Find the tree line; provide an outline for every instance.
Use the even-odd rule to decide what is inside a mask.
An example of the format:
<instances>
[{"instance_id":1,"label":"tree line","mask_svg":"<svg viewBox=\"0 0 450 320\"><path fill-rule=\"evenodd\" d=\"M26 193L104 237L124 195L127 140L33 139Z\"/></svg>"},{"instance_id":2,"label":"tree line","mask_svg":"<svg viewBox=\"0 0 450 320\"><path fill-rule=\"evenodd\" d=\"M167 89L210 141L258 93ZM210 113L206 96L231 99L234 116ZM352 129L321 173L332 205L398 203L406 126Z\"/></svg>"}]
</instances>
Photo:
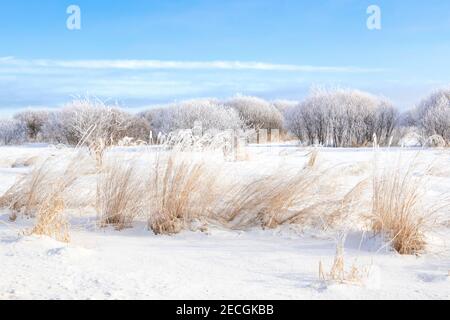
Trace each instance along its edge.
<instances>
[{"instance_id":1,"label":"tree line","mask_svg":"<svg viewBox=\"0 0 450 320\"><path fill-rule=\"evenodd\" d=\"M305 145L319 145L333 147L353 147L366 146L376 142L381 145L398 144L404 136L411 132L422 138L424 144L429 137L439 137L445 144L450 144L450 89L437 90L425 98L408 111L401 112L386 98L351 89L315 89L302 101L267 101L258 97L238 96L223 100L215 99L195 99L153 108L137 114L130 113L116 105L107 104L100 100L92 98L81 98L73 100L61 109L55 110L27 110L19 112L9 119L0 119L0 143L4 145L19 144L29 142L41 142L57 144L77 145L83 138L96 139L102 138L104 144L114 144L126 137L147 142L161 134L167 134L182 129L192 129L196 122L201 122L204 130L247 129L280 129L285 135L297 138Z\"/></svg>"}]
</instances>

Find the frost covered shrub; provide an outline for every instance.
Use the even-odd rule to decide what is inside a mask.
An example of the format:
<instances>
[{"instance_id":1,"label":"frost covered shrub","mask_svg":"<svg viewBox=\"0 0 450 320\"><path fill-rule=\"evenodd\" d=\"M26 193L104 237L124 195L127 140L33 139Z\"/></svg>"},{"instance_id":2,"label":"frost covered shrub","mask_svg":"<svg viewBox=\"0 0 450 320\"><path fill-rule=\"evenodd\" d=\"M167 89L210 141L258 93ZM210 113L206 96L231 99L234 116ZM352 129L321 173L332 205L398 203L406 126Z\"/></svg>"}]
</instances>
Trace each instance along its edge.
<instances>
[{"instance_id":1,"label":"frost covered shrub","mask_svg":"<svg viewBox=\"0 0 450 320\"><path fill-rule=\"evenodd\" d=\"M68 117L66 126L72 133L78 142L85 140L86 142L102 140L107 145L111 145L125 136L126 132L126 122L128 119L128 115L117 107L108 105L97 99L92 99L87 98L83 99L76 99L67 106L64 111Z\"/></svg>"},{"instance_id":2,"label":"frost covered shrub","mask_svg":"<svg viewBox=\"0 0 450 320\"><path fill-rule=\"evenodd\" d=\"M102 164L103 154L107 148L117 143L126 136L127 120L129 119L129 115L121 110L117 107L108 105L98 99L82 98L73 101L62 110L63 117L62 118L63 123L62 126L67 138L72 144L83 145L87 146L91 154L95 159L99 168Z\"/></svg>"},{"instance_id":3,"label":"frost covered shrub","mask_svg":"<svg viewBox=\"0 0 450 320\"><path fill-rule=\"evenodd\" d=\"M149 123L141 117L131 115L115 107L109 107L100 102L84 101L79 100L67 105L64 109L48 113L48 117L42 127L42 140L51 143L61 143L65 144L76 145L89 129L93 130L94 136L103 136L104 139L114 143L126 136L138 140L147 141L150 133ZM112 121L109 125L106 121Z\"/></svg>"},{"instance_id":4,"label":"frost covered shrub","mask_svg":"<svg viewBox=\"0 0 450 320\"><path fill-rule=\"evenodd\" d=\"M174 107L172 114L172 124L177 129L186 129L193 128L196 121L201 122L204 130L215 129L219 130L232 129L237 129L241 127L242 123L237 113L232 109L219 104L216 100L192 100L190 101L186 101Z\"/></svg>"},{"instance_id":5,"label":"frost covered shrub","mask_svg":"<svg viewBox=\"0 0 450 320\"><path fill-rule=\"evenodd\" d=\"M215 130L237 129L242 127L243 123L236 111L229 107L222 105L217 100L203 99L190 100L160 108L147 111L143 115L150 123L154 136L160 133L167 134L174 131L182 129L191 129L195 126L195 122L201 122L204 130L217 129Z\"/></svg>"},{"instance_id":6,"label":"frost covered shrub","mask_svg":"<svg viewBox=\"0 0 450 320\"><path fill-rule=\"evenodd\" d=\"M28 110L25 111L21 112L14 115L14 119L20 122L22 122L26 129L27 134L27 138L31 141L37 141L38 137L41 132L43 126L46 121L48 116L48 111Z\"/></svg>"},{"instance_id":7,"label":"frost covered shrub","mask_svg":"<svg viewBox=\"0 0 450 320\"><path fill-rule=\"evenodd\" d=\"M432 94L420 102L415 111L414 118L416 123L423 132L424 135L428 137L435 135L440 135L448 144L450 141L450 88L437 91Z\"/></svg>"},{"instance_id":8,"label":"frost covered shrub","mask_svg":"<svg viewBox=\"0 0 450 320\"><path fill-rule=\"evenodd\" d=\"M49 113L47 119L42 127L42 139L44 142L53 143L69 144L74 145L78 142L77 138L71 127L70 118L70 113L65 110L61 111L57 110Z\"/></svg>"},{"instance_id":9,"label":"frost covered shrub","mask_svg":"<svg viewBox=\"0 0 450 320\"><path fill-rule=\"evenodd\" d=\"M242 96L237 96L225 102L225 105L231 107L237 111L247 127L269 129L283 129L283 115L274 105L262 99L256 97Z\"/></svg>"},{"instance_id":10,"label":"frost covered shrub","mask_svg":"<svg viewBox=\"0 0 450 320\"><path fill-rule=\"evenodd\" d=\"M317 144L339 147L362 146L372 142L375 134L379 143L388 144L395 128L398 115L396 109L387 101L357 90L319 90L313 91L308 98L297 106L288 110L286 116L288 129L300 139L310 144Z\"/></svg>"},{"instance_id":11,"label":"frost covered shrub","mask_svg":"<svg viewBox=\"0 0 450 320\"><path fill-rule=\"evenodd\" d=\"M149 140L151 129L149 122L145 119L141 117L135 116L129 116L127 120L125 122L125 135L136 140L147 141Z\"/></svg>"},{"instance_id":12,"label":"frost covered shrub","mask_svg":"<svg viewBox=\"0 0 450 320\"><path fill-rule=\"evenodd\" d=\"M159 133L163 133L166 134L170 132L170 122L166 120L170 118L171 110L167 107L159 107L141 113L140 116L148 122L151 128L151 130L155 140Z\"/></svg>"},{"instance_id":13,"label":"frost covered shrub","mask_svg":"<svg viewBox=\"0 0 450 320\"><path fill-rule=\"evenodd\" d=\"M27 135L25 126L23 122L17 120L9 119L2 119L0 122L0 144L7 145L15 144L19 144L25 141Z\"/></svg>"}]
</instances>

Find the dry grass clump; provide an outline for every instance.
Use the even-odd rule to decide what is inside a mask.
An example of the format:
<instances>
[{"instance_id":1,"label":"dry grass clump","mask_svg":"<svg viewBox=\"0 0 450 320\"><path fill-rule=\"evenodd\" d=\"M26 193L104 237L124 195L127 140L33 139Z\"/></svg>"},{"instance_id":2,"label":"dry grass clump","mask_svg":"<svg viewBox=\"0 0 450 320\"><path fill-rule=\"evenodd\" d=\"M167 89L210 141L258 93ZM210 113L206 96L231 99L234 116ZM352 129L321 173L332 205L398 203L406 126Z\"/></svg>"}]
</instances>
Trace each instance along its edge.
<instances>
[{"instance_id":1,"label":"dry grass clump","mask_svg":"<svg viewBox=\"0 0 450 320\"><path fill-rule=\"evenodd\" d=\"M349 217L355 212L359 212L358 206L361 206L368 183L366 179L359 182L349 190L343 190L336 188L324 188L333 184L333 176L329 170L318 170L316 166L317 152L315 151L310 154L310 159L303 169L295 170L282 167L262 177L247 179L237 179L231 182L230 186L224 188L224 198L218 205L215 211L216 216L230 227L237 228L243 228L255 226L261 226L265 228L275 228L280 225L287 224L294 224L302 226L320 226L326 229L335 225Z\"/></svg>"},{"instance_id":2,"label":"dry grass clump","mask_svg":"<svg viewBox=\"0 0 450 320\"><path fill-rule=\"evenodd\" d=\"M98 176L97 189L97 210L101 226L112 225L119 230L130 227L134 219L143 212L143 200L145 196L145 190L144 186L145 182L140 178L133 162L123 161L121 162L113 161L104 165Z\"/></svg>"},{"instance_id":3,"label":"dry grass clump","mask_svg":"<svg viewBox=\"0 0 450 320\"><path fill-rule=\"evenodd\" d=\"M222 219L233 227L239 228L249 226L260 225L266 228L274 228L281 224L289 222L302 216L305 211L299 208L309 207L314 201L315 191L318 175L307 169L302 169L296 172L291 172L280 169L275 172L260 178L252 179L249 181L236 180L226 192L227 197L223 202L222 206L218 208L217 215Z\"/></svg>"},{"instance_id":4,"label":"dry grass clump","mask_svg":"<svg viewBox=\"0 0 450 320\"><path fill-rule=\"evenodd\" d=\"M62 199L60 195L55 194L54 196L50 198L41 205L37 213L37 220L35 225L31 231L32 234L45 235L53 238L59 241L66 242L70 242L69 229L69 224L62 214L65 208L64 200Z\"/></svg>"},{"instance_id":5,"label":"dry grass clump","mask_svg":"<svg viewBox=\"0 0 450 320\"><path fill-rule=\"evenodd\" d=\"M240 176L228 170L224 171L222 166L210 166L206 162L185 158L181 152L172 152L158 157L148 183L149 202L148 207L148 226L157 234L175 234L186 228L193 220L206 218L235 229L242 229L258 226L265 228L274 228L284 224L294 224L303 226L316 225L328 228L347 218L361 202L362 194L367 188L367 180L360 182L348 191L334 190L331 195L329 190L323 190L324 183L329 183L330 174L307 165L299 170L281 166L271 173L255 177L244 175ZM318 157L315 152L313 158Z\"/></svg>"},{"instance_id":6,"label":"dry grass clump","mask_svg":"<svg viewBox=\"0 0 450 320\"><path fill-rule=\"evenodd\" d=\"M208 217L219 196L218 183L220 172L209 166L204 161L198 160L192 160L184 159L181 154L175 152L166 156L158 157L148 183L149 204L148 213L148 227L156 234L175 234L187 227L189 223L196 219Z\"/></svg>"},{"instance_id":7,"label":"dry grass clump","mask_svg":"<svg viewBox=\"0 0 450 320\"><path fill-rule=\"evenodd\" d=\"M333 282L355 284L363 284L364 279L368 277L368 270L358 267L355 262L351 267L349 271L345 271L345 261L344 250L345 236L341 236L338 240L336 247L336 252L333 264L329 272L325 271L322 261L319 262L319 280L327 282Z\"/></svg>"},{"instance_id":8,"label":"dry grass clump","mask_svg":"<svg viewBox=\"0 0 450 320\"><path fill-rule=\"evenodd\" d=\"M357 206L361 205L364 191L366 191L367 184L366 180L361 181L349 190L335 186L335 178L332 171L319 169L317 165L318 150L314 149L309 155L308 161L302 169L291 169L281 166L273 172L262 177L244 180L234 181L230 189L226 191L226 196L222 204L218 209L218 215L230 226L236 228L242 228L254 226L261 226L265 228L275 228L280 225L287 224L293 224L304 227L309 226L327 228L332 227L350 216Z\"/></svg>"},{"instance_id":9,"label":"dry grass clump","mask_svg":"<svg viewBox=\"0 0 450 320\"><path fill-rule=\"evenodd\" d=\"M148 220L149 228L157 234L175 234L186 228L193 220L208 218L231 228L240 229L257 226L265 228L274 228L283 224L295 224L304 226L313 224L330 226L346 218L356 205L367 185L367 181L359 183L349 191L335 195L322 191L323 183L330 176L325 172L314 169L307 165L300 170L283 167L261 177L236 176L230 171L223 171L222 167L208 165L204 162L185 158L177 151L158 157L149 180L148 187L149 201L148 208L149 216Z\"/></svg>"},{"instance_id":10,"label":"dry grass clump","mask_svg":"<svg viewBox=\"0 0 450 320\"><path fill-rule=\"evenodd\" d=\"M84 161L83 155L78 153L67 157L49 158L38 164L28 173L23 176L10 187L0 199L1 206L8 207L12 212L11 220L14 220L18 213L33 217L44 203L51 197L57 194L63 196L64 192L70 187L83 171Z\"/></svg>"},{"instance_id":11,"label":"dry grass clump","mask_svg":"<svg viewBox=\"0 0 450 320\"><path fill-rule=\"evenodd\" d=\"M31 171L16 182L5 194L1 199L2 205L9 207L12 211L10 219L15 220L18 214L22 214L32 217L36 217L36 223L30 233L34 234L51 236L59 241L69 242L68 223L63 216L63 212L66 207L67 195L66 191L71 187L74 182L79 176L84 165L83 156L80 154L66 158L50 158L35 166Z\"/></svg>"},{"instance_id":12,"label":"dry grass clump","mask_svg":"<svg viewBox=\"0 0 450 320\"><path fill-rule=\"evenodd\" d=\"M309 154L309 156L307 166L310 168L314 168L316 166L318 155L319 153L317 149L313 149Z\"/></svg>"},{"instance_id":13,"label":"dry grass clump","mask_svg":"<svg viewBox=\"0 0 450 320\"><path fill-rule=\"evenodd\" d=\"M414 163L411 163L404 168L400 162L395 166L389 166L389 167L374 173L373 182L372 210L370 218L372 230L376 233L387 236L393 248L400 254L418 254L424 251L426 246L425 233L434 226L433 218L435 210L423 204L424 193L422 187L424 182L422 178L413 174Z\"/></svg>"},{"instance_id":14,"label":"dry grass clump","mask_svg":"<svg viewBox=\"0 0 450 320\"><path fill-rule=\"evenodd\" d=\"M43 202L47 194L41 190L48 185L48 182L50 174L50 167L47 161L37 166L28 174L22 177L11 186L1 198L0 201L2 207L8 207L12 212L11 220L14 220L19 212L33 217L39 204Z\"/></svg>"}]
</instances>

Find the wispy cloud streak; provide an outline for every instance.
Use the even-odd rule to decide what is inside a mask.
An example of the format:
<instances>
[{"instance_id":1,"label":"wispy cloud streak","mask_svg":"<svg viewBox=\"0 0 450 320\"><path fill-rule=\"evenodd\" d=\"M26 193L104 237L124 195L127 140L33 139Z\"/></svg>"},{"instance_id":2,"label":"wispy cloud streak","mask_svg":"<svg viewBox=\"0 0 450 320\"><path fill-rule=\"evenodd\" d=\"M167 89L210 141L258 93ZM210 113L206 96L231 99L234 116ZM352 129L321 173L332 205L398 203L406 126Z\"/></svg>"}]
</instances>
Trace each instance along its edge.
<instances>
[{"instance_id":1,"label":"wispy cloud streak","mask_svg":"<svg viewBox=\"0 0 450 320\"><path fill-rule=\"evenodd\" d=\"M90 69L94 70L105 69L132 70L148 70L152 69L167 70L234 70L238 71L242 70L263 71L305 72L314 73L363 73L380 72L384 71L383 69L369 68L364 68L349 66L318 66L306 65L284 64L277 64L261 62L221 61L174 61L152 60L55 60L41 59L29 60L17 59L13 57L0 57L0 66L24 67L29 68L51 68L74 69Z\"/></svg>"}]
</instances>

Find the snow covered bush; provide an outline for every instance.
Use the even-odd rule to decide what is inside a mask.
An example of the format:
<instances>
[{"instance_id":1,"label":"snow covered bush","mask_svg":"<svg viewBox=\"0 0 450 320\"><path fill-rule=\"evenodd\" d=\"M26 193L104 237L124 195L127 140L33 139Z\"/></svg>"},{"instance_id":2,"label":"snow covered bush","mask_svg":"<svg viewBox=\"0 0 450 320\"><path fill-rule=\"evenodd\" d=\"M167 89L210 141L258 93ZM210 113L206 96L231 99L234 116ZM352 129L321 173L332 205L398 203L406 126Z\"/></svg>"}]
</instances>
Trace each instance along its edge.
<instances>
[{"instance_id":1,"label":"snow covered bush","mask_svg":"<svg viewBox=\"0 0 450 320\"><path fill-rule=\"evenodd\" d=\"M126 128L126 122L128 118L128 115L116 106L107 105L103 101L96 99L85 98L83 99L76 99L66 106L64 112L69 113L68 126L72 131L78 142L83 141L88 142L101 140L107 145L111 145L125 136Z\"/></svg>"},{"instance_id":2,"label":"snow covered bush","mask_svg":"<svg viewBox=\"0 0 450 320\"><path fill-rule=\"evenodd\" d=\"M396 110L388 101L360 91L343 89L333 90L315 89L306 100L295 107L289 109L286 114L288 129L300 139L310 144L316 144L339 147L363 146L372 142L375 135L379 143L388 144L395 128L398 115Z\"/></svg>"},{"instance_id":3,"label":"snow covered bush","mask_svg":"<svg viewBox=\"0 0 450 320\"><path fill-rule=\"evenodd\" d=\"M213 129L216 130L237 129L242 127L243 123L236 112L232 109L221 104L216 100L206 99L199 99L195 100L190 100L160 108L147 111L143 115L150 123L154 136L157 136L159 133L168 134L177 130L190 129L194 128L196 122L201 122L204 131Z\"/></svg>"},{"instance_id":4,"label":"snow covered bush","mask_svg":"<svg viewBox=\"0 0 450 320\"><path fill-rule=\"evenodd\" d=\"M147 141L150 134L150 127L148 122L143 118L129 114L115 107L104 106L102 102L94 102L94 104L91 99L90 102L82 103L79 101L71 103L61 110L49 112L47 118L42 127L41 132L42 141L52 143L60 143L72 145L77 145L80 141L86 131L95 127L94 136L104 135L104 139L111 141L112 144L125 137L129 137L138 140ZM109 120L113 121L110 126L104 123ZM108 135L111 139L107 138Z\"/></svg>"},{"instance_id":5,"label":"snow covered bush","mask_svg":"<svg viewBox=\"0 0 450 320\"><path fill-rule=\"evenodd\" d=\"M20 144L26 140L27 134L26 128L23 122L17 120L11 119L0 119L0 144L7 145L16 144Z\"/></svg>"},{"instance_id":6,"label":"snow covered bush","mask_svg":"<svg viewBox=\"0 0 450 320\"><path fill-rule=\"evenodd\" d=\"M225 105L235 109L239 114L240 118L244 121L246 126L251 128L272 129L283 129L283 115L274 105L260 98L247 96L237 96L225 102Z\"/></svg>"},{"instance_id":7,"label":"snow covered bush","mask_svg":"<svg viewBox=\"0 0 450 320\"><path fill-rule=\"evenodd\" d=\"M20 122L22 122L26 129L27 134L27 138L31 141L37 141L41 132L43 126L47 119L48 115L48 111L30 110L25 110L27 111L20 112L14 115L14 119Z\"/></svg>"},{"instance_id":8,"label":"snow covered bush","mask_svg":"<svg viewBox=\"0 0 450 320\"><path fill-rule=\"evenodd\" d=\"M55 111L49 112L48 116L42 127L42 139L44 142L62 144L76 145L78 142L76 135L71 127L70 118L71 113L66 110L59 110Z\"/></svg>"},{"instance_id":9,"label":"snow covered bush","mask_svg":"<svg viewBox=\"0 0 450 320\"><path fill-rule=\"evenodd\" d=\"M416 109L414 115L416 123L422 130L424 135L427 137L435 135L440 135L447 143L450 143L450 88L440 90L433 93L428 97L422 100Z\"/></svg>"},{"instance_id":10,"label":"snow covered bush","mask_svg":"<svg viewBox=\"0 0 450 320\"><path fill-rule=\"evenodd\" d=\"M124 135L129 138L131 138L136 141L150 142L149 141L151 130L150 124L147 120L143 118L138 116L130 115L125 122L125 130Z\"/></svg>"},{"instance_id":11,"label":"snow covered bush","mask_svg":"<svg viewBox=\"0 0 450 320\"><path fill-rule=\"evenodd\" d=\"M75 141L79 145L86 145L89 149L92 156L94 156L99 166L101 165L104 153L107 148L115 144L127 135L129 115L121 110L116 106L111 106L106 104L102 101L97 99L84 98L72 101L63 111L65 124L64 127L70 139Z\"/></svg>"},{"instance_id":12,"label":"snow covered bush","mask_svg":"<svg viewBox=\"0 0 450 320\"><path fill-rule=\"evenodd\" d=\"M443 148L446 146L446 142L442 136L438 135L433 135L429 137L428 138L425 145L428 147L437 148Z\"/></svg>"},{"instance_id":13,"label":"snow covered bush","mask_svg":"<svg viewBox=\"0 0 450 320\"><path fill-rule=\"evenodd\" d=\"M172 110L167 107L157 107L140 113L140 117L146 120L149 124L151 128L153 138L155 143L159 134L167 134L171 132L171 124L169 120L171 116Z\"/></svg>"},{"instance_id":14,"label":"snow covered bush","mask_svg":"<svg viewBox=\"0 0 450 320\"><path fill-rule=\"evenodd\" d=\"M233 134L228 131L222 131L218 132L212 131L207 131L202 135L197 135L190 129L176 131L164 136L159 142L166 150L186 152L215 152L221 150L225 158L229 159L233 151Z\"/></svg>"}]
</instances>

